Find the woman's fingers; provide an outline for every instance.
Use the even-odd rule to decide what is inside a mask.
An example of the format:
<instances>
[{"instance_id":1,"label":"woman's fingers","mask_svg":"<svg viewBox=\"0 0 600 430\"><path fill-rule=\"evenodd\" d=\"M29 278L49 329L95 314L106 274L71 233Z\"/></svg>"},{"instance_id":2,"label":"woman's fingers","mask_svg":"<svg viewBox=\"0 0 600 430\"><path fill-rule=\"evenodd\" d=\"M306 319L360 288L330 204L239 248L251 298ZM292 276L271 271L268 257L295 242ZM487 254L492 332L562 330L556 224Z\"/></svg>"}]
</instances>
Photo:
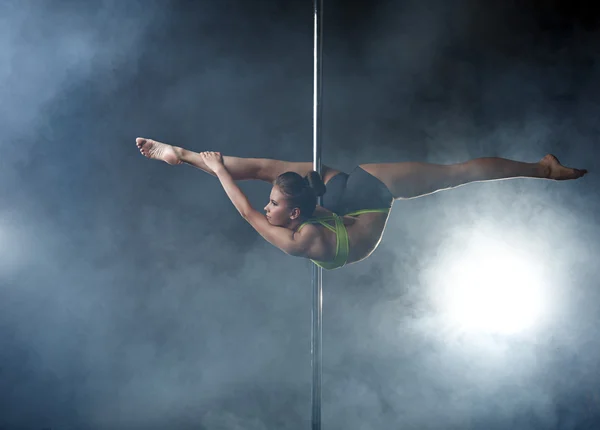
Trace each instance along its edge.
<instances>
[{"instance_id":1,"label":"woman's fingers","mask_svg":"<svg viewBox=\"0 0 600 430\"><path fill-rule=\"evenodd\" d=\"M203 153L206 157L210 157L219 159L221 158L221 154L219 152L207 151Z\"/></svg>"}]
</instances>

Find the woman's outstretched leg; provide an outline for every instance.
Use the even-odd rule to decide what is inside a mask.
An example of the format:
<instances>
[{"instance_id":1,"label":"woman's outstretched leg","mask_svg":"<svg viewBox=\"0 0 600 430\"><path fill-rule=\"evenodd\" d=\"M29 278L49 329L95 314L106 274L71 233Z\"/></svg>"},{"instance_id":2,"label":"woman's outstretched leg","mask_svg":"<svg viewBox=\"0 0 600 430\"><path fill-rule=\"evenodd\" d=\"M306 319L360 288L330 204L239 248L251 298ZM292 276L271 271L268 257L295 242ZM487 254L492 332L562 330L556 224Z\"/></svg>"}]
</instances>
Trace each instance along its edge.
<instances>
[{"instance_id":1,"label":"woman's outstretched leg","mask_svg":"<svg viewBox=\"0 0 600 430\"><path fill-rule=\"evenodd\" d=\"M262 158L247 158L228 156L223 156L224 165L235 180L260 180L271 183L283 172L293 171L305 177L313 168L312 162L293 162ZM214 172L205 164L199 153L175 146L144 138L136 138L136 144L142 154L149 158L164 161L171 165L188 164L215 176ZM325 183L340 171L326 166L322 166L322 177Z\"/></svg>"},{"instance_id":2,"label":"woman's outstretched leg","mask_svg":"<svg viewBox=\"0 0 600 430\"><path fill-rule=\"evenodd\" d=\"M479 182L515 178L537 178L559 180L575 179L584 175L588 171L563 167L555 156L549 154L536 163L528 163L493 157L475 159L462 163L447 165L413 162L370 164L363 164L359 166L379 179L387 186L395 199L407 199L427 195L437 191L449 189L473 182Z\"/></svg>"},{"instance_id":3,"label":"woman's outstretched leg","mask_svg":"<svg viewBox=\"0 0 600 430\"><path fill-rule=\"evenodd\" d=\"M164 161L170 165L187 164L200 169L214 176L214 172L205 163L199 153L187 150L183 148L149 139L141 138L136 138L136 144L142 154L148 158ZM261 173L262 163L257 159L238 158L238 157L223 156L224 162L235 180L261 179Z\"/></svg>"}]
</instances>

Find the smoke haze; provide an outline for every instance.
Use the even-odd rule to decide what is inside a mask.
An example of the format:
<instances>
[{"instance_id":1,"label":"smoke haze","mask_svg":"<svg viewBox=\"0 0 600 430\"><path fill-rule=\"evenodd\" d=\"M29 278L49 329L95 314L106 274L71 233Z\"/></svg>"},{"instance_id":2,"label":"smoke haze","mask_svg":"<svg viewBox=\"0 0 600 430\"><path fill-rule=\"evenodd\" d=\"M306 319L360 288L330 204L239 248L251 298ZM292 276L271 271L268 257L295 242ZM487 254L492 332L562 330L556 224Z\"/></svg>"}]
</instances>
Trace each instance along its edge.
<instances>
[{"instance_id":1,"label":"smoke haze","mask_svg":"<svg viewBox=\"0 0 600 430\"><path fill-rule=\"evenodd\" d=\"M139 135L200 151L213 149L227 155L308 161L312 158L312 2L256 1L60 1L6 0L0 3L0 390L0 430L77 429L301 429L310 427L310 261L290 257L265 242L237 213L215 178L188 166L174 167L140 157L134 142ZM420 198L395 202L381 245L367 261L324 274L323 429L581 429L599 426L598 268L600 203L596 187L599 81L597 12L578 2L375 1L361 4L325 0L323 163L349 172L358 163L411 160L448 164L488 155L533 162L552 152L566 165L590 170L590 175L577 181L560 182L522 179L470 185ZM468 329L452 320L449 304L461 288L451 270L477 256L493 259L489 271L472 275L483 287L510 270L496 255L500 248L526 262L543 289L542 314L530 328L512 333ZM270 188L268 184L245 182L240 184L256 209L263 210Z\"/></svg>"}]
</instances>

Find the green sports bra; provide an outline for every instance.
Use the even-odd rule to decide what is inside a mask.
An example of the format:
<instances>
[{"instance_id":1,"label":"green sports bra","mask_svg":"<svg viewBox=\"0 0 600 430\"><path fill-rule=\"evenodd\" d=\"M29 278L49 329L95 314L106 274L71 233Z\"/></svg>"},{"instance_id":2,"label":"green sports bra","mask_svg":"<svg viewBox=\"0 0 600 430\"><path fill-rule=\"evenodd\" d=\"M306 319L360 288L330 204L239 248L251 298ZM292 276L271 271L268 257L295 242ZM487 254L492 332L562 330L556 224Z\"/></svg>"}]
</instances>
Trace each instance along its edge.
<instances>
[{"instance_id":1,"label":"green sports bra","mask_svg":"<svg viewBox=\"0 0 600 430\"><path fill-rule=\"evenodd\" d=\"M312 260L311 261L323 269L330 270L336 269L342 267L346 264L349 254L349 245L348 234L343 222L342 217L334 213L330 216L309 219L300 225L297 231L300 231L303 226L309 224L320 224L336 234L337 239L336 250L335 260L327 262ZM390 209L387 208L382 209L366 209L345 214L349 216L354 216L367 213L389 213ZM333 220L333 225L329 224Z\"/></svg>"}]
</instances>

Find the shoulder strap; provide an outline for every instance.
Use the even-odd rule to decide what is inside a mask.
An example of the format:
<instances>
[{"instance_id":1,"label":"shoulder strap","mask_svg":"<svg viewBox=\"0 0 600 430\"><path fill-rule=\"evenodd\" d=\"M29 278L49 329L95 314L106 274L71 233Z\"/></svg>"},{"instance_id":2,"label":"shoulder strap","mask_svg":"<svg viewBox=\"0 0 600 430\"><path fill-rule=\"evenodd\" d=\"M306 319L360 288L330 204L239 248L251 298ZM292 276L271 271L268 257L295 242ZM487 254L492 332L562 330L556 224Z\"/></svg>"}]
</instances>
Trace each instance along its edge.
<instances>
[{"instance_id":1,"label":"shoulder strap","mask_svg":"<svg viewBox=\"0 0 600 430\"><path fill-rule=\"evenodd\" d=\"M297 231L299 232L302 227L308 224L320 224L325 227L331 231L335 233L336 231L336 227L329 224L328 221L334 221L334 224L336 219L334 216L326 216L328 217L313 218L309 219L303 223L299 226Z\"/></svg>"}]
</instances>

